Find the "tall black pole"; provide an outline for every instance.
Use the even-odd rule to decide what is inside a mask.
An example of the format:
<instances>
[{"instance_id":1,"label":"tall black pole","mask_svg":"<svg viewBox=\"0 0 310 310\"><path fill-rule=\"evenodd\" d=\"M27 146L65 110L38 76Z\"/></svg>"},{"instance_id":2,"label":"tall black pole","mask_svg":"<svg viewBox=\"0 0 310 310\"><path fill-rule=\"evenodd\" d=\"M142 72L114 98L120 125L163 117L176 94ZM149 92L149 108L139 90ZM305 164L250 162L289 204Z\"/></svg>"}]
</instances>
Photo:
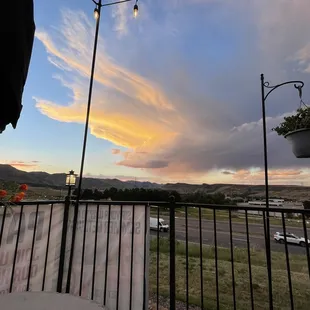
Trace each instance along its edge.
<instances>
[{"instance_id":1,"label":"tall black pole","mask_svg":"<svg viewBox=\"0 0 310 310\"><path fill-rule=\"evenodd\" d=\"M72 187L70 184L68 187L68 192L67 196L71 199L71 191Z\"/></svg>"},{"instance_id":2,"label":"tall black pole","mask_svg":"<svg viewBox=\"0 0 310 310\"><path fill-rule=\"evenodd\" d=\"M263 128L263 134L264 154L264 164L265 184L265 190L266 204L266 208L269 209L269 193L268 174L268 158L267 139L266 119L265 104L265 99L264 80L264 76L265 75L261 74L261 88L262 104L262 108Z\"/></svg>"},{"instance_id":3,"label":"tall black pole","mask_svg":"<svg viewBox=\"0 0 310 310\"><path fill-rule=\"evenodd\" d=\"M75 239L78 213L78 209L81 192L83 174L85 157L86 148L88 131L89 120L91 103L94 74L98 39L101 10L102 5L101 4L101 0L99 0L97 7L98 13L96 21L95 39L94 42L93 54L91 70L90 79L88 98L86 118L85 125L83 146L82 153L79 180L77 191L77 195L75 204L73 224L72 238L71 245L71 249L68 270L68 274L66 288L66 293L70 292L71 273L72 269L73 257Z\"/></svg>"},{"instance_id":4,"label":"tall black pole","mask_svg":"<svg viewBox=\"0 0 310 310\"><path fill-rule=\"evenodd\" d=\"M270 240L270 236L269 213L269 195L268 172L268 160L267 137L266 121L265 100L265 93L264 76L265 75L261 74L261 85L262 107L263 129L264 158L264 162L265 184L265 188L266 212L263 213L266 214L266 218L264 218L265 224L265 239L266 255L268 275L269 291L269 308L272 310L273 308L273 299L272 284L271 263Z\"/></svg>"},{"instance_id":5,"label":"tall black pole","mask_svg":"<svg viewBox=\"0 0 310 310\"><path fill-rule=\"evenodd\" d=\"M170 237L169 235L170 243L170 258L169 256L170 261L169 268L170 276L169 281L170 279L170 310L175 310L176 308L176 276L175 278L176 271L176 267L175 246L175 198L173 195L169 197L170 205L169 203L170 230Z\"/></svg>"},{"instance_id":6,"label":"tall black pole","mask_svg":"<svg viewBox=\"0 0 310 310\"><path fill-rule=\"evenodd\" d=\"M94 75L96 58L97 46L99 30L100 19L101 7L101 0L100 0L97 8L99 13L96 22L95 38L94 43L93 54L91 70L90 79L88 98L87 109L85 125L84 136L83 146L82 153L80 169L79 180L77 192L76 203L77 207L80 199L82 183L83 174L85 157L87 140L89 123L90 110L91 106L92 92Z\"/></svg>"}]
</instances>

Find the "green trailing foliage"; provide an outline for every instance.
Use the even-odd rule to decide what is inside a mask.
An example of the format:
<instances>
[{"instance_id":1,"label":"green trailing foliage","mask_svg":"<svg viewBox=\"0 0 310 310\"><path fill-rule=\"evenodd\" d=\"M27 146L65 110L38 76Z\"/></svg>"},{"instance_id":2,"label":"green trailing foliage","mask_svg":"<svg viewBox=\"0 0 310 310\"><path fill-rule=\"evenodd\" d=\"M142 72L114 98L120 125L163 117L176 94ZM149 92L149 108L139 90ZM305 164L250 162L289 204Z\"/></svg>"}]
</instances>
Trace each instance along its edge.
<instances>
[{"instance_id":1,"label":"green trailing foliage","mask_svg":"<svg viewBox=\"0 0 310 310\"><path fill-rule=\"evenodd\" d=\"M284 136L290 132L301 129L310 129L310 107L304 107L306 108L301 108L297 110L296 114L290 116L284 117L284 121L277 126L278 127L273 128L273 131L277 132L278 135L283 136Z\"/></svg>"}]
</instances>

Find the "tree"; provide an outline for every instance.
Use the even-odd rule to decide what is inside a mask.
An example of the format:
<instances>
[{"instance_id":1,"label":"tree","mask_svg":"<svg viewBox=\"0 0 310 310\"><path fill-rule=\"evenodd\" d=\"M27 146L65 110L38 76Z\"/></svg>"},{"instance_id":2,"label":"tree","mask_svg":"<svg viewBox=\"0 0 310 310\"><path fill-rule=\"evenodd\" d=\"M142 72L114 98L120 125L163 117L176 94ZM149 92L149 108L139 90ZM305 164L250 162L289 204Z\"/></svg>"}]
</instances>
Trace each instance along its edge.
<instances>
[{"instance_id":1,"label":"tree","mask_svg":"<svg viewBox=\"0 0 310 310\"><path fill-rule=\"evenodd\" d=\"M103 199L104 195L103 193L96 189L95 189L93 193L93 199L98 200Z\"/></svg>"},{"instance_id":2,"label":"tree","mask_svg":"<svg viewBox=\"0 0 310 310\"><path fill-rule=\"evenodd\" d=\"M112 188L106 189L102 192L97 189L94 190L90 189L86 189L82 191L81 199L88 200L92 199L97 200L110 198L115 201L144 201L165 202L169 202L171 196L174 196L176 202L200 203L211 204L231 204L232 202L226 199L224 194L220 193L211 194L207 194L201 191L196 191L196 192L187 194L182 197L179 192L175 190L171 191L160 189L146 189L142 188L122 189L118 189L114 187L110 187ZM73 194L76 195L77 190L75 190Z\"/></svg>"},{"instance_id":3,"label":"tree","mask_svg":"<svg viewBox=\"0 0 310 310\"><path fill-rule=\"evenodd\" d=\"M92 189L87 189L83 190L83 191L81 195L81 199L84 200L94 199L93 194L93 193Z\"/></svg>"},{"instance_id":4,"label":"tree","mask_svg":"<svg viewBox=\"0 0 310 310\"><path fill-rule=\"evenodd\" d=\"M310 201L304 201L303 203L304 209L309 210L310 208Z\"/></svg>"}]
</instances>

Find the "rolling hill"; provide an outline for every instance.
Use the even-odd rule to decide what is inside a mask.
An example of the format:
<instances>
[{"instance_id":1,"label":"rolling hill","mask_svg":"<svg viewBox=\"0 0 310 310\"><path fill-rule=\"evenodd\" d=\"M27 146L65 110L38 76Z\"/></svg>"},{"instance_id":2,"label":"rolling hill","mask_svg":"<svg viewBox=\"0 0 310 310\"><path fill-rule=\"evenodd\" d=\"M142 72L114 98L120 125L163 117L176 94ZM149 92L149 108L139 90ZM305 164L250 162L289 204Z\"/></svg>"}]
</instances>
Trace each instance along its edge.
<instances>
[{"instance_id":1,"label":"rolling hill","mask_svg":"<svg viewBox=\"0 0 310 310\"><path fill-rule=\"evenodd\" d=\"M138 187L138 188L153 189L158 188L170 191L175 190L182 194L190 193L200 191L211 194L218 193L223 193L229 196L251 196L264 197L264 185L249 185L227 184L199 184L175 183L159 184L150 182L128 181L122 181L118 179L102 179L85 177L83 180L83 188L89 188L103 190L107 188L115 187L119 189L133 188ZM19 183L25 183L33 187L45 187L59 189L65 187L65 182L66 174L60 173L51 174L44 172L27 172L19 170L9 165L0 164L0 181L11 181ZM310 199L310 187L297 186L293 185L270 185L270 197L279 197L300 200Z\"/></svg>"},{"instance_id":2,"label":"rolling hill","mask_svg":"<svg viewBox=\"0 0 310 310\"><path fill-rule=\"evenodd\" d=\"M64 187L66 178L66 173L59 173L51 174L44 172L27 172L19 170L9 165L0 164L0 180L5 181L9 181L21 183L25 183L31 186L36 187L46 187L59 188ZM103 189L112 187L121 188L132 188L136 187L151 188L158 188L162 186L159 184L149 182L127 181L123 181L116 179L104 179L84 177L83 180L83 188L92 188Z\"/></svg>"}]
</instances>

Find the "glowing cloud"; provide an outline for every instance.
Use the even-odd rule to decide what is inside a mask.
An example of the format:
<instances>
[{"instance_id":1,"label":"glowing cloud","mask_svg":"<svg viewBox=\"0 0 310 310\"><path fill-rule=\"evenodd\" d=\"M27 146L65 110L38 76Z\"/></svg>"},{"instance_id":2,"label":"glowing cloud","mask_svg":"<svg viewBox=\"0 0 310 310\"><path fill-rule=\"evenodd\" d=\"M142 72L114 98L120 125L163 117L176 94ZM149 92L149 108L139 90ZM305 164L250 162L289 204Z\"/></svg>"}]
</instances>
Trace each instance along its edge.
<instances>
[{"instance_id":1,"label":"glowing cloud","mask_svg":"<svg viewBox=\"0 0 310 310\"><path fill-rule=\"evenodd\" d=\"M166 144L171 143L178 133L178 129L183 121L178 116L174 109L173 105L160 88L153 83L117 64L105 54L102 44L97 58L95 81L96 93L93 98L90 125L91 132L94 136L108 140L117 145L134 149L147 147L156 149ZM65 106L43 99L35 97L37 108L45 115L57 121L83 123L85 119L85 107L89 70L90 49L89 34L93 32L93 28L84 13L66 10L62 12L63 18L63 24L58 35L54 41L48 33L43 31L37 31L36 36L44 45L49 55L49 61L63 71L77 74L74 80L69 81L67 76L55 76L63 85L71 90L73 94L72 102ZM174 128L171 128L169 118L175 114ZM103 42L102 37L98 41Z\"/></svg>"},{"instance_id":2,"label":"glowing cloud","mask_svg":"<svg viewBox=\"0 0 310 310\"><path fill-rule=\"evenodd\" d=\"M301 6L292 1L284 4L276 0L272 3L274 10L268 10L267 0L247 1L176 0L164 2L166 12L159 22L149 14L146 33L144 24L135 25L136 38L131 34L132 20L124 17L126 6L113 12L115 29L123 39L105 36L99 39L90 122L90 133L96 137L108 140L116 146L126 147L125 153L116 148L111 153L123 156L116 165L144 169L158 176L174 176L180 179L187 177L200 178L214 170L219 171L221 176L237 180L249 178L249 167L263 167L262 144L262 123L259 104L259 75L264 68L268 68L269 74L279 81L286 80L292 67L304 66L307 72L310 61L307 29L310 25L308 16L304 13L309 4L303 0ZM83 12L64 10L62 14L62 23L57 26L58 31L38 30L35 35L45 47L49 60L60 73L54 76L62 85L71 90L71 97L66 105L55 102L52 98L34 98L40 112L50 118L62 122L84 124L85 118L93 40L94 24ZM294 170L307 164L294 158L287 143L271 131L293 107L288 108L286 97L281 97L282 106L273 110L273 115L267 118L270 168L280 172L271 177L278 178L292 177L287 167ZM184 56L180 49L186 39L192 40L192 31L199 37L198 29L210 44L198 46L187 46L191 54ZM188 6L197 5L196 14L188 24ZM218 32L205 33L205 29L214 29ZM177 35L171 37L171 29L176 29ZM175 9L175 14L169 13L168 6ZM122 58L112 51L122 51ZM146 3L143 11L151 12ZM302 13L300 19L296 17L298 12ZM300 28L305 29L300 36ZM133 44L128 42L135 39Z\"/></svg>"}]
</instances>

